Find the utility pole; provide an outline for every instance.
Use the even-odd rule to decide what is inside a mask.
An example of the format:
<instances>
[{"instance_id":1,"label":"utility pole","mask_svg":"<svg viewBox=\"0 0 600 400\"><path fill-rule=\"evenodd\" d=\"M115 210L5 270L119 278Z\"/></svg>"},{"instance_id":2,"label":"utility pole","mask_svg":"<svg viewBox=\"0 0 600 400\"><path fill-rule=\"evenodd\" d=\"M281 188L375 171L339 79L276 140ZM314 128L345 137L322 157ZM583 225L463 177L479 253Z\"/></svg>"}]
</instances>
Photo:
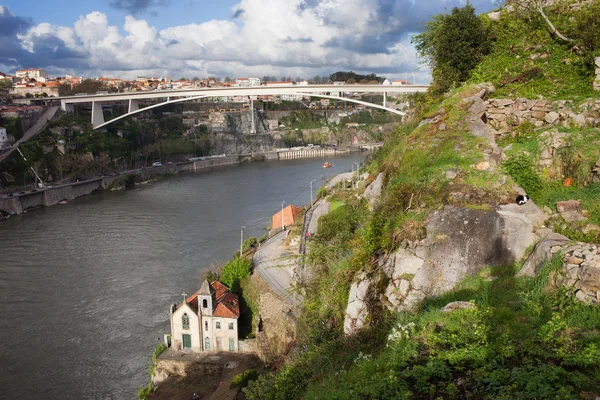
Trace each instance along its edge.
<instances>
[{"instance_id":1,"label":"utility pole","mask_svg":"<svg viewBox=\"0 0 600 400\"><path fill-rule=\"evenodd\" d=\"M281 214L282 212L281 219L282 221L281 222L282 230L285 230L284 221L284 203L286 202L282 201L282 209Z\"/></svg>"},{"instance_id":2,"label":"utility pole","mask_svg":"<svg viewBox=\"0 0 600 400\"><path fill-rule=\"evenodd\" d=\"M251 96L250 98L250 104L251 122L251 134L255 134L256 132L255 126L254 115L253 100Z\"/></svg>"},{"instance_id":3,"label":"utility pole","mask_svg":"<svg viewBox=\"0 0 600 400\"><path fill-rule=\"evenodd\" d=\"M242 226L241 229L240 247L240 259L243 255L243 238L244 230L246 227L247 226Z\"/></svg>"},{"instance_id":4,"label":"utility pole","mask_svg":"<svg viewBox=\"0 0 600 400\"><path fill-rule=\"evenodd\" d=\"M313 204L313 182L317 181L316 180L316 179L312 180L311 179L310 185L311 199L310 204L311 208Z\"/></svg>"}]
</instances>

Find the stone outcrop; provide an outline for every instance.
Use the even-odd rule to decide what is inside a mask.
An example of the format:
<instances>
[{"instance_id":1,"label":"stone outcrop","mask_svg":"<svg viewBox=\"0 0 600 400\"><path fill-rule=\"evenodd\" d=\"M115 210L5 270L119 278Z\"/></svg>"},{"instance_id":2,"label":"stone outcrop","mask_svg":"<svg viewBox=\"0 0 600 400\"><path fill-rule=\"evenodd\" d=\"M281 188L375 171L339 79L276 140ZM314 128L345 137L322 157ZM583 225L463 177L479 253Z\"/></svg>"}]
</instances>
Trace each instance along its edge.
<instances>
[{"instance_id":1,"label":"stone outcrop","mask_svg":"<svg viewBox=\"0 0 600 400\"><path fill-rule=\"evenodd\" d=\"M368 275L364 272L359 275L351 287L344 328L347 335L354 334L368 322L373 304L379 304L393 311L412 310L426 297L439 295L452 289L467 276L475 274L485 267L510 265L523 257L527 247L533 245L539 238L536 232L543 232L544 213L531 201L523 206L512 204L501 206L496 210L475 210L452 206L448 206L432 214L426 224L427 236L423 241L409 242L386 258L379 261L379 271Z\"/></svg>"},{"instance_id":2,"label":"stone outcrop","mask_svg":"<svg viewBox=\"0 0 600 400\"><path fill-rule=\"evenodd\" d=\"M352 285L350 291L344 324L344 333L347 335L351 335L359 331L365 324L369 316L368 306L369 296L373 290L375 281L369 278L366 273L362 272Z\"/></svg>"},{"instance_id":3,"label":"stone outcrop","mask_svg":"<svg viewBox=\"0 0 600 400\"><path fill-rule=\"evenodd\" d=\"M514 127L529 121L537 127L562 125L582 127L587 126L600 126L600 100L589 99L580 105L575 106L572 101L565 101L533 100L518 98L516 99L490 99L485 102L485 112L483 118L489 125L496 129L497 134L506 133Z\"/></svg>"},{"instance_id":4,"label":"stone outcrop","mask_svg":"<svg viewBox=\"0 0 600 400\"><path fill-rule=\"evenodd\" d=\"M374 181L369 185L368 185L362 196L368 200L371 207L375 205L380 198L383 184L383 173L380 173Z\"/></svg>"}]
</instances>

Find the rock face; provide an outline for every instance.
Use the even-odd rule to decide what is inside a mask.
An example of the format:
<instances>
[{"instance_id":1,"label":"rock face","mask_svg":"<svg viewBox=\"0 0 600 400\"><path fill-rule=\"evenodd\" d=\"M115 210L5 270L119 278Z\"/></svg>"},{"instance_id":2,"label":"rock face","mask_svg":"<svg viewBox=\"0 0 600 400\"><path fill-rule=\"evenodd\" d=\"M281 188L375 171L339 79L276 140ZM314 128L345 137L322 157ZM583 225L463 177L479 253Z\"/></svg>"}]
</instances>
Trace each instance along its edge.
<instances>
[{"instance_id":1,"label":"rock face","mask_svg":"<svg viewBox=\"0 0 600 400\"><path fill-rule=\"evenodd\" d=\"M344 325L344 333L347 335L351 335L355 333L363 327L369 315L368 308L368 296L373 287L373 281L370 280L365 273L361 273L351 287Z\"/></svg>"},{"instance_id":2,"label":"rock face","mask_svg":"<svg viewBox=\"0 0 600 400\"><path fill-rule=\"evenodd\" d=\"M383 183L383 173L380 173L377 177L365 190L363 194L364 198L368 200L371 207L373 207L377 202L381 194Z\"/></svg>"},{"instance_id":3,"label":"rock face","mask_svg":"<svg viewBox=\"0 0 600 400\"><path fill-rule=\"evenodd\" d=\"M364 326L369 317L370 302L377 302L392 310L398 311L414 309L424 298L441 294L452 289L466 276L475 274L485 267L509 265L522 258L527 247L532 245L540 238L534 233L542 226L546 215L531 201L524 206L510 205L501 206L498 210L475 210L452 206L448 206L432 214L426 224L427 236L423 241L409 243L379 262L382 274L369 277L363 273L356 280L352 286L346 312L345 333L351 335ZM375 289L385 287L382 294Z\"/></svg>"},{"instance_id":4,"label":"rock face","mask_svg":"<svg viewBox=\"0 0 600 400\"><path fill-rule=\"evenodd\" d=\"M579 213L581 206L580 201L574 200L569 200L567 201L561 201L557 203L557 209L565 221L569 222L573 222L585 220L585 218Z\"/></svg>"}]
</instances>

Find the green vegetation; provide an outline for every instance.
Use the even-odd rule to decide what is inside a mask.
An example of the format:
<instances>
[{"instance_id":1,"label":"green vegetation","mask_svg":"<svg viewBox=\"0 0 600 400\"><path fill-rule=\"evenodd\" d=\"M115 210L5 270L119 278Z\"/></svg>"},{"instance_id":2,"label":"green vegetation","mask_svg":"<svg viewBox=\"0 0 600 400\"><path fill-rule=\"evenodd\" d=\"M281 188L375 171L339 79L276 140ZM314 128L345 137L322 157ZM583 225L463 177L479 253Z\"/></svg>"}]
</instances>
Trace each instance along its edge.
<instances>
[{"instance_id":1,"label":"green vegetation","mask_svg":"<svg viewBox=\"0 0 600 400\"><path fill-rule=\"evenodd\" d=\"M152 379L154 374L154 369L156 365L156 359L163 351L167 349L166 345L161 342L154 350L152 356L152 363L149 370L150 377L150 381L148 385L138 390L138 400L145 400L150 397L153 391Z\"/></svg>"},{"instance_id":2,"label":"green vegetation","mask_svg":"<svg viewBox=\"0 0 600 400\"><path fill-rule=\"evenodd\" d=\"M252 369L248 369L242 373L237 375L233 378L229 388L244 388L252 381L256 380L259 376L256 370Z\"/></svg>"},{"instance_id":3,"label":"green vegetation","mask_svg":"<svg viewBox=\"0 0 600 400\"><path fill-rule=\"evenodd\" d=\"M240 282L249 276L252 268L252 262L250 259L237 255L234 259L227 262L223 267L220 274L221 282L227 286L233 293L238 293L240 289Z\"/></svg>"},{"instance_id":4,"label":"green vegetation","mask_svg":"<svg viewBox=\"0 0 600 400\"><path fill-rule=\"evenodd\" d=\"M555 39L548 31L546 22L538 12L504 14L498 22L486 20L486 24L494 41L494 48L491 54L485 57L474 70L471 78L471 82L492 82L497 90L495 97L515 97L536 98L540 95L550 99L573 99L578 100L599 96L592 86L594 69L593 56L599 54L600 46L600 5L596 1L592 5L583 7L581 12L569 13L559 5L554 5L546 11L560 31L573 38L579 44L569 43Z\"/></svg>"},{"instance_id":5,"label":"green vegetation","mask_svg":"<svg viewBox=\"0 0 600 400\"><path fill-rule=\"evenodd\" d=\"M449 14L439 14L426 24L425 31L415 36L413 42L419 54L432 69L433 83L433 92L438 94L447 91L450 87L455 87L469 79L473 69L490 50L491 45L488 33L481 20L475 14L475 8L469 3L461 8L453 8Z\"/></svg>"},{"instance_id":6,"label":"green vegetation","mask_svg":"<svg viewBox=\"0 0 600 400\"><path fill-rule=\"evenodd\" d=\"M439 93L468 79L474 82L492 81L498 90L497 96L546 97L568 99L597 96L591 90L591 72L586 62L595 39L593 28L583 34L592 43L581 52L553 38L538 15L505 15L498 21L474 17L471 5L445 16L438 16L416 43L434 65L435 90L427 95L415 98L416 118L385 137L384 146L365 168L374 176L383 171L385 178L382 196L373 210L351 190L322 192L320 196L330 195L335 208L320 220L304 263L315 278L306 286L298 325L297 348L275 373L260 376L243 390L248 399L518 399L595 399L600 383L600 308L575 301L573 293L553 286L553 278L563 263L560 253L540 269L536 278L514 276L522 265L489 268L463 280L455 289L441 296L427 298L412 312L389 312L376 295L367 300L370 315L361 331L350 337L344 337L343 326L350 288L357 276L382 277L381 261L400 246L424 238L426 217L448 204L475 209L489 209L515 200L514 184L522 186L538 204L555 210L557 200L580 199L588 223L600 224L600 185L591 170L598 159L599 130L558 128L563 145L553 149L551 166L540 168L540 158L548 149L549 134L527 123L497 141L507 156L500 166L482 170L475 167L491 152L489 140L473 135L466 124L469 105L464 101L482 88L464 85L441 97ZM546 224L574 240L600 242L596 232L584 233L581 224L566 223L560 217ZM582 16L563 15L558 8L545 10L561 31L582 42L570 27L579 25ZM440 309L451 301L470 302L468 308L444 314ZM469 45L473 51L465 64L456 65L452 51L461 52ZM460 25L482 34L461 43ZM445 31L461 46L449 46L440 33ZM594 26L597 14L584 10L589 25ZM564 186L562 178L573 177L572 187ZM387 286L385 277L378 281Z\"/></svg>"}]
</instances>

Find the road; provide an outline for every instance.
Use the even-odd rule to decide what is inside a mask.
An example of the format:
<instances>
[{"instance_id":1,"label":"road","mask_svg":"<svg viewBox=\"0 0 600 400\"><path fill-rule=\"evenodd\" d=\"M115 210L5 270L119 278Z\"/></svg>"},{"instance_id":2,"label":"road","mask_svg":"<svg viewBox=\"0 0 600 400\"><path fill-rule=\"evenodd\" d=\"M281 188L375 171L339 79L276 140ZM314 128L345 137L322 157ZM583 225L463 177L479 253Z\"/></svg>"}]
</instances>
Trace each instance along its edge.
<instances>
[{"instance_id":1,"label":"road","mask_svg":"<svg viewBox=\"0 0 600 400\"><path fill-rule=\"evenodd\" d=\"M349 172L345 173L339 174L333 177L330 181L326 183L326 188L331 189L332 188L343 180L348 180L352 179L352 178L355 173L353 172Z\"/></svg>"},{"instance_id":2,"label":"road","mask_svg":"<svg viewBox=\"0 0 600 400\"><path fill-rule=\"evenodd\" d=\"M58 106L53 106L48 108L42 116L40 116L34 125L27 130L24 134L22 138L17 141L10 147L4 150L0 155L0 162L10 155L21 143L25 142L45 129L49 122L55 115L59 108Z\"/></svg>"},{"instance_id":3,"label":"road","mask_svg":"<svg viewBox=\"0 0 600 400\"><path fill-rule=\"evenodd\" d=\"M287 231L281 231L258 248L254 255L253 260L255 270L275 292L292 304L298 304L302 301L302 297L294 293L292 286L294 271L300 264L301 257L298 253L298 246L286 246L285 242Z\"/></svg>"}]
</instances>

